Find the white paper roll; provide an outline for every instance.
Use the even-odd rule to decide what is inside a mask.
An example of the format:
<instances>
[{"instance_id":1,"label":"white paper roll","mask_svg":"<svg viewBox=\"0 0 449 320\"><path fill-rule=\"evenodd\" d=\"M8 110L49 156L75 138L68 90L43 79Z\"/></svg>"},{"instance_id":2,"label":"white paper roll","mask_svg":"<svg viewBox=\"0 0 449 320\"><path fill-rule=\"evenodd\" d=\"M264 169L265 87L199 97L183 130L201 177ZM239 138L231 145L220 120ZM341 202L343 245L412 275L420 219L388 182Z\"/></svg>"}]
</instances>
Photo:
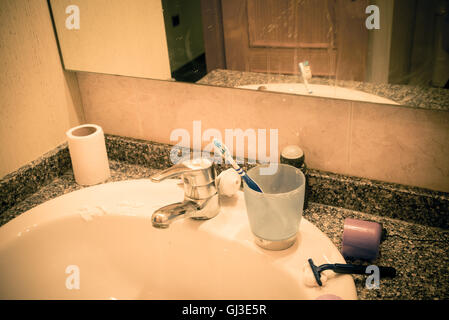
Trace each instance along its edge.
<instances>
[{"instance_id":1,"label":"white paper roll","mask_svg":"<svg viewBox=\"0 0 449 320\"><path fill-rule=\"evenodd\" d=\"M78 184L83 185L93 185L106 181L110 176L110 171L103 130L100 126L93 124L85 124L70 129L66 132L71 160L75 179Z\"/></svg>"}]
</instances>

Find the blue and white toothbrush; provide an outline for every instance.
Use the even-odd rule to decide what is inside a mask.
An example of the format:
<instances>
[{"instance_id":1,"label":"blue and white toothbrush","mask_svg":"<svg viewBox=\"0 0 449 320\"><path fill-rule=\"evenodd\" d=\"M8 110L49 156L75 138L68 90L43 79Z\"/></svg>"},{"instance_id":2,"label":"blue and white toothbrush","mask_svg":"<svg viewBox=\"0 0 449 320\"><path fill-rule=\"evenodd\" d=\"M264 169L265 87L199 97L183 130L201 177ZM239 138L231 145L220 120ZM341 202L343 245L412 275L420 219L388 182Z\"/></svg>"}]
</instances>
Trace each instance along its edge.
<instances>
[{"instance_id":1,"label":"blue and white toothbrush","mask_svg":"<svg viewBox=\"0 0 449 320\"><path fill-rule=\"evenodd\" d=\"M263 193L262 189L258 186L256 182L249 177L246 173L233 159L231 155L226 146L216 139L214 139L213 142L215 146L223 157L226 160L230 163L233 168L242 178L250 188L258 192L259 192Z\"/></svg>"}]
</instances>

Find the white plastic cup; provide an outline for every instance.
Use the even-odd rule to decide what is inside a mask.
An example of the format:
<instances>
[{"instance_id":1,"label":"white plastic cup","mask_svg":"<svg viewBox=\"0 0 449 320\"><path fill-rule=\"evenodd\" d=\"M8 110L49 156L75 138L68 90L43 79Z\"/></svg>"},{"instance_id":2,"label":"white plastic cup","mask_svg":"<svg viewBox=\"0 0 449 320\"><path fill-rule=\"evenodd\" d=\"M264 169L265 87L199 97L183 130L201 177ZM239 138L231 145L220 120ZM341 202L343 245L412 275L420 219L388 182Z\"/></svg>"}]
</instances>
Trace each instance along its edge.
<instances>
[{"instance_id":1,"label":"white plastic cup","mask_svg":"<svg viewBox=\"0 0 449 320\"><path fill-rule=\"evenodd\" d=\"M260 169L269 165L263 165L252 168L247 173L261 188L265 192L261 193L250 188L244 182L244 194L248 217L251 230L255 237L256 243L263 248L273 250L282 250L287 248L294 244L296 240L300 222L302 217L305 188L305 177L301 170L289 165L283 164L278 164L277 171L271 175L261 175Z\"/></svg>"}]
</instances>

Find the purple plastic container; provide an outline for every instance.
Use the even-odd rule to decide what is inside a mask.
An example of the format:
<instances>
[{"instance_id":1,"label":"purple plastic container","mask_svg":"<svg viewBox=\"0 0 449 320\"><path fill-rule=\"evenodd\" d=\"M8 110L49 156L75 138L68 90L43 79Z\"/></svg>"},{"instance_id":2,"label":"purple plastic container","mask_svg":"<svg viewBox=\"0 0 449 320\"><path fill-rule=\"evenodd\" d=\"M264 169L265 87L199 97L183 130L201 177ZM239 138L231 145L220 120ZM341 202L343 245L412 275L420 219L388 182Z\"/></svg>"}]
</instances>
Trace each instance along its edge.
<instances>
[{"instance_id":1,"label":"purple plastic container","mask_svg":"<svg viewBox=\"0 0 449 320\"><path fill-rule=\"evenodd\" d=\"M368 260L374 260L377 258L379 251L379 246L382 234L382 225L378 223L348 218L346 218L344 224L344 229L342 243L342 255L346 258L352 258Z\"/></svg>"}]
</instances>

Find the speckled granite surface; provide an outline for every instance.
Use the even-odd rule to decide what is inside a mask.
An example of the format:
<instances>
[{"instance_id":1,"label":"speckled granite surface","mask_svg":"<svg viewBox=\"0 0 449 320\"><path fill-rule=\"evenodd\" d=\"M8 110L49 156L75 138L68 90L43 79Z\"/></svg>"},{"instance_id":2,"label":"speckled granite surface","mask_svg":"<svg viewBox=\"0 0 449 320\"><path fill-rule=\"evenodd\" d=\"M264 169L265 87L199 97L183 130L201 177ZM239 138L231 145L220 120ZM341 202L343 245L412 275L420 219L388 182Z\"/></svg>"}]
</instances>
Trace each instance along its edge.
<instances>
[{"instance_id":1,"label":"speckled granite surface","mask_svg":"<svg viewBox=\"0 0 449 320\"><path fill-rule=\"evenodd\" d=\"M64 144L45 154L40 158L22 167L18 170L0 179L0 214L18 202L22 201L24 199L29 195L39 190L44 185L50 182L71 167L71 162L67 144Z\"/></svg>"},{"instance_id":2,"label":"speckled granite surface","mask_svg":"<svg viewBox=\"0 0 449 320\"><path fill-rule=\"evenodd\" d=\"M423 218L427 225L399 220L400 213L369 214L314 202L304 211L304 217L313 223L321 230L340 248L344 219L348 217L353 218L381 222L388 232L387 238L381 245L381 254L375 264L393 266L398 270L398 277L381 281L379 290L369 290L364 287L365 276L354 276L358 293L359 299L449 299L449 230L428 226L444 218L447 226L447 194L439 193L385 183L379 192L375 187L382 184L365 179L357 179L313 170L309 173L312 184L311 201L331 202L337 205L351 205L364 210L374 207L380 210L379 197L385 197L390 192L394 194L400 191L405 194L406 203L415 208L417 217L439 213L436 220ZM0 216L0 225L43 202L72 191L82 188L75 183L70 165L66 160L66 146L62 146L53 152L48 154L42 159L36 161L30 167L22 168L18 173L10 175L1 180L2 192L2 206L3 212ZM169 146L161 144L107 135L107 145L112 176L108 181L145 178L169 165ZM431 208L432 203L424 203L434 196L446 209ZM38 167L46 174L40 174L38 179L31 178L27 172L35 172L33 167ZM388 210L384 202L382 211L387 210L394 212L401 209L401 204L390 204ZM22 184L29 180L32 187L19 187L19 180ZM5 197L4 192L13 194L24 191L17 196ZM403 201L398 198L387 198L386 202ZM59 173L52 176L50 173L53 169ZM412 222L421 218L408 217ZM426 214L420 214L419 210L424 210ZM378 198L369 202L370 197ZM318 193L326 195L320 197Z\"/></svg>"},{"instance_id":3,"label":"speckled granite surface","mask_svg":"<svg viewBox=\"0 0 449 320\"><path fill-rule=\"evenodd\" d=\"M378 181L356 177L337 174L309 169L308 173L311 201L363 212L421 224L436 227L449 229L449 194L416 187Z\"/></svg>"},{"instance_id":4,"label":"speckled granite surface","mask_svg":"<svg viewBox=\"0 0 449 320\"><path fill-rule=\"evenodd\" d=\"M309 168L308 173L310 192L309 197L310 201L364 212L442 228L449 228L449 194L420 188L376 181L315 170ZM150 143L146 141L108 135L106 141L109 158L133 164L144 165L151 168L166 168L170 166L170 146L158 143ZM245 170L253 166L248 164L241 165ZM219 173L223 168L227 168L230 166L218 166Z\"/></svg>"},{"instance_id":5,"label":"speckled granite surface","mask_svg":"<svg viewBox=\"0 0 449 320\"><path fill-rule=\"evenodd\" d=\"M307 173L309 185L309 201L378 215L441 228L449 229L449 194L420 188L370 180L362 178L346 176L312 169L308 168ZM33 162L8 175L0 180L0 214L36 191L41 187L71 168L70 158L66 143ZM171 146L164 144L110 135L106 135L106 143L109 159L131 164L141 165L148 168L159 169L167 168L171 165L170 154ZM218 165L218 172L230 166L227 165ZM245 163L241 166L246 170L254 165Z\"/></svg>"},{"instance_id":6,"label":"speckled granite surface","mask_svg":"<svg viewBox=\"0 0 449 320\"><path fill-rule=\"evenodd\" d=\"M449 90L447 89L419 86L387 84L383 83L375 83L352 81L337 80L333 79L315 77L309 82L312 84L319 84L343 87L362 91L390 99L401 105L417 108L440 110L449 110ZM203 84L230 87L236 87L244 85L270 83L303 83L302 77L294 75L270 74L229 70L217 69L212 71L196 83Z\"/></svg>"},{"instance_id":7,"label":"speckled granite surface","mask_svg":"<svg viewBox=\"0 0 449 320\"><path fill-rule=\"evenodd\" d=\"M389 218L376 216L316 203L310 203L309 207L304 213L304 217L314 224L328 236L339 249L340 247L344 219L348 217L381 222L388 231L388 237L381 245L381 255L374 264L393 266L398 270L398 275L395 279L381 280L380 289L376 290L365 289L365 276L354 276L359 299L449 299L449 275L448 271L449 259L449 231L406 222ZM52 181L5 212L0 217L0 224L3 224L21 213L26 211L37 205L53 198L83 188L75 183L72 170L70 169ZM129 164L119 161L110 160L111 176L108 182L121 180L146 178L160 169L150 169L144 166Z\"/></svg>"}]
</instances>

